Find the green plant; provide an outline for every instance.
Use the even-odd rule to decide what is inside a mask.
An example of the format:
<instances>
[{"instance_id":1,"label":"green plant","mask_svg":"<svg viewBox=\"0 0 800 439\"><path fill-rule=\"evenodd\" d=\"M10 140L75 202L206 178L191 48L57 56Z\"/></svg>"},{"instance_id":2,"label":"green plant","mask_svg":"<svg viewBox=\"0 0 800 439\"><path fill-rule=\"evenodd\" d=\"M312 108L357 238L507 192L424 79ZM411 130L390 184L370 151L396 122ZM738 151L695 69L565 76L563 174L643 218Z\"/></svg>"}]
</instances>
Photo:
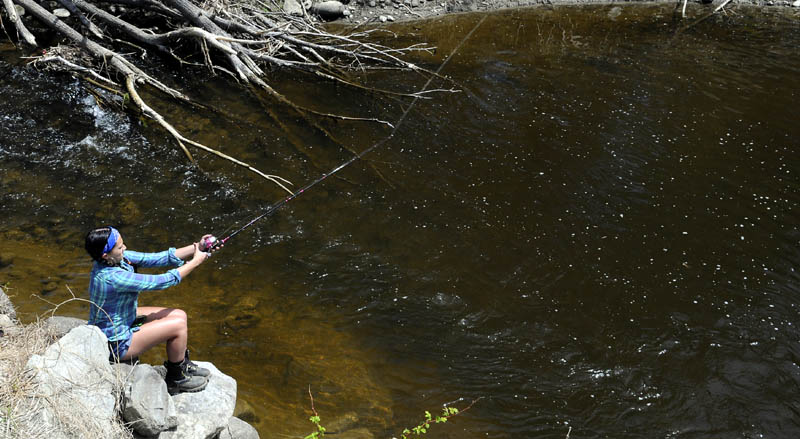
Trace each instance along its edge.
<instances>
[{"instance_id":1,"label":"green plant","mask_svg":"<svg viewBox=\"0 0 800 439\"><path fill-rule=\"evenodd\" d=\"M310 417L309 420L317 427L317 431L313 432L305 437L304 439L317 439L323 437L326 430L320 423L321 419L318 415L314 414L316 415Z\"/></svg>"},{"instance_id":2,"label":"green plant","mask_svg":"<svg viewBox=\"0 0 800 439\"><path fill-rule=\"evenodd\" d=\"M404 429L401 436L402 439L406 439L419 438L426 434L432 423L433 424L445 423L450 418L471 409L470 408L483 397L474 400L465 408L460 413L457 408L451 407L444 407L441 415L434 417L429 411L425 411L425 419L418 425L410 429ZM314 407L314 401L310 385L308 391L311 403L311 408L313 415L308 419L316 426L317 430L304 437L304 439L318 439L324 437L326 430L321 424L321 419Z\"/></svg>"},{"instance_id":3,"label":"green plant","mask_svg":"<svg viewBox=\"0 0 800 439\"><path fill-rule=\"evenodd\" d=\"M304 439L318 439L324 437L326 429L321 425L321 419L314 407L314 401L313 396L311 391L311 387L309 384L308 392L310 399L311 403L311 407L313 414L309 419L316 427L317 431L313 432L305 437Z\"/></svg>"},{"instance_id":4,"label":"green plant","mask_svg":"<svg viewBox=\"0 0 800 439\"><path fill-rule=\"evenodd\" d=\"M425 411L425 419L418 425L410 429L404 429L402 435L402 439L408 439L415 436L420 437L426 433L432 424L446 423L449 418L458 414L459 410L453 407L444 407L441 415L434 417L432 415L429 411Z\"/></svg>"}]
</instances>

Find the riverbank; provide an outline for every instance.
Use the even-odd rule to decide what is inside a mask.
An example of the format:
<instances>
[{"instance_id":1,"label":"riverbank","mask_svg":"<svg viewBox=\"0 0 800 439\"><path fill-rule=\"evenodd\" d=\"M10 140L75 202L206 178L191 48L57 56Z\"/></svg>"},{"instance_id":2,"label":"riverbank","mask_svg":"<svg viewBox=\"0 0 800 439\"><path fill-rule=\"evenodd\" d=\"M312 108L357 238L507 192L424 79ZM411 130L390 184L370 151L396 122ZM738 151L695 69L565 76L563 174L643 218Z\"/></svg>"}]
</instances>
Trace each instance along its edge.
<instances>
[{"instance_id":1,"label":"riverbank","mask_svg":"<svg viewBox=\"0 0 800 439\"><path fill-rule=\"evenodd\" d=\"M484 12L527 7L537 7L550 8L589 5L611 5L623 7L635 5L661 3L671 3L676 5L676 13L679 13L683 3L670 0L630 1L584 0L421 0L351 0L346 4L350 15L338 21L359 24L375 22L408 21L433 18L455 13L474 12ZM791 7L800 8L800 0L733 0L724 7L729 11L741 6L752 6L770 8ZM702 9L702 12L710 12L723 4L726 0L689 0L687 7Z\"/></svg>"},{"instance_id":2,"label":"riverbank","mask_svg":"<svg viewBox=\"0 0 800 439\"><path fill-rule=\"evenodd\" d=\"M115 438L202 439L258 439L259 435L254 428L234 415L237 393L237 382L208 362L197 363L211 371L207 387L202 392L170 395L164 382L165 368L138 362L134 365L108 363L108 340L97 327L87 325L85 320L70 317L54 316L27 324L18 321L14 305L0 287L0 430L5 438L35 439L77 437L88 439Z\"/></svg>"}]
</instances>

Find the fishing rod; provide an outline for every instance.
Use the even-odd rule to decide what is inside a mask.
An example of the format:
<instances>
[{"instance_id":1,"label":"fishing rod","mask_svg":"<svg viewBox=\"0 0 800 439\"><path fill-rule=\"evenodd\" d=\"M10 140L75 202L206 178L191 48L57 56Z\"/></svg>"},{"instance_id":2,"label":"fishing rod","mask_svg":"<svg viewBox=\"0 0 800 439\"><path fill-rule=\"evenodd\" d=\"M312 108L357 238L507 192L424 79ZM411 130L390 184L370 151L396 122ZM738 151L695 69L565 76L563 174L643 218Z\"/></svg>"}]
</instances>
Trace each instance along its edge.
<instances>
[{"instance_id":1,"label":"fishing rod","mask_svg":"<svg viewBox=\"0 0 800 439\"><path fill-rule=\"evenodd\" d=\"M415 95L410 105L406 108L388 136L380 140L368 148L355 155L340 165L328 172L323 174L319 177L285 198L271 206L262 213L254 218L246 224L226 237L221 239L211 236L202 240L201 247L204 251L211 251L223 245L229 240L243 231L247 229L260 220L270 215L303 193L322 181L358 160L373 150L389 141L395 134L405 119L420 97L420 94L424 92L433 80L461 47L472 35L485 20L485 14L481 19L454 49L451 53L437 69L434 74L430 76L425 84Z\"/></svg>"}]
</instances>

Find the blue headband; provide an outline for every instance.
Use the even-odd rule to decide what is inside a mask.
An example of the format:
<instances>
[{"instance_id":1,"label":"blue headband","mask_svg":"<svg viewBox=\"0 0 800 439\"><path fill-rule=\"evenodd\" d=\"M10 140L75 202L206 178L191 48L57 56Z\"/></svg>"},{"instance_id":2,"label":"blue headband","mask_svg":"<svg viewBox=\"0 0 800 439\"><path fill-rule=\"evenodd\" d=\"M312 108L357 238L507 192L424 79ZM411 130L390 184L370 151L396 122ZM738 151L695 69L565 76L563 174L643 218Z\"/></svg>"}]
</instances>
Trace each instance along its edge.
<instances>
[{"instance_id":1,"label":"blue headband","mask_svg":"<svg viewBox=\"0 0 800 439\"><path fill-rule=\"evenodd\" d=\"M109 236L106 244L103 250L103 253L109 253L114 247L120 235L118 231L114 227L109 226L110 232L111 232Z\"/></svg>"}]
</instances>

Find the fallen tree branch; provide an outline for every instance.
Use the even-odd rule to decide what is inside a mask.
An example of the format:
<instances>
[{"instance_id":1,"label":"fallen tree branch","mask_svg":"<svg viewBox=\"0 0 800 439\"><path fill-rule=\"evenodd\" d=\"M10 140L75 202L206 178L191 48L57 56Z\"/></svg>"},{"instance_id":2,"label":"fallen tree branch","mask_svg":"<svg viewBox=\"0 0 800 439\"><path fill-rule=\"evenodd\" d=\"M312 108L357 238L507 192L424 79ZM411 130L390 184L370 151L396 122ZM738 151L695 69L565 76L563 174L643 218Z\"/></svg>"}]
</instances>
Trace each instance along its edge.
<instances>
[{"instance_id":1,"label":"fallen tree branch","mask_svg":"<svg viewBox=\"0 0 800 439\"><path fill-rule=\"evenodd\" d=\"M157 112L148 106L139 96L134 83L133 75L126 77L125 81L126 87L132 99L143 112L145 114L155 120L171 134L191 160L194 161L190 153L183 144L184 142L201 149L216 155L238 165L242 166L268 180L276 184L290 194L294 193L282 183L291 184L291 182L278 176L266 174L246 163L229 156L221 152L189 139L182 135Z\"/></svg>"},{"instance_id":2,"label":"fallen tree branch","mask_svg":"<svg viewBox=\"0 0 800 439\"><path fill-rule=\"evenodd\" d=\"M38 45L35 38L26 27L17 13L14 5L11 0L3 0L3 5L6 11L10 21L14 26L19 36L24 42L30 46L35 47Z\"/></svg>"},{"instance_id":3,"label":"fallen tree branch","mask_svg":"<svg viewBox=\"0 0 800 439\"><path fill-rule=\"evenodd\" d=\"M90 32L99 39L103 39L104 37L100 30L91 22L84 15L76 6L71 0L57 0L63 7L69 11L72 15L77 17L83 27Z\"/></svg>"},{"instance_id":4,"label":"fallen tree branch","mask_svg":"<svg viewBox=\"0 0 800 439\"><path fill-rule=\"evenodd\" d=\"M292 16L284 12L269 12L270 6L256 0L256 4L232 3L239 0L220 0L199 5L195 0L58 0L72 15L61 20L35 0L2 0L10 15L15 12L13 2L19 4L34 18L67 40L74 50L52 50L45 56L35 58L33 63L48 64L76 74L100 88L118 94L126 92L134 108L166 130L191 162L195 160L189 147L195 147L246 168L289 192L287 180L261 172L248 164L186 137L141 98L139 87L149 86L175 99L199 108L204 108L177 89L159 80L156 74L147 73L142 60L151 51L178 62L180 66L205 66L212 76L220 73L229 75L253 94L265 111L285 133L288 140L302 150L302 138L277 117L283 112L274 110L276 101L297 113L303 121L339 146L353 152L348 146L340 143L321 121L321 117L350 121L378 123L393 127L392 123L376 118L333 114L298 105L273 88L266 75L269 69L281 69L314 75L363 90L395 96L425 98L421 95L374 89L350 80L347 72L380 69L410 70L432 77L439 75L401 59L403 54L432 49L418 45L402 48L393 48L362 40L372 33L368 31L353 35L337 35L317 28L306 18ZM125 45L136 48L137 57L120 52ZM24 27L18 17L13 22L21 36ZM265 10L257 10L259 2Z\"/></svg>"}]
</instances>

